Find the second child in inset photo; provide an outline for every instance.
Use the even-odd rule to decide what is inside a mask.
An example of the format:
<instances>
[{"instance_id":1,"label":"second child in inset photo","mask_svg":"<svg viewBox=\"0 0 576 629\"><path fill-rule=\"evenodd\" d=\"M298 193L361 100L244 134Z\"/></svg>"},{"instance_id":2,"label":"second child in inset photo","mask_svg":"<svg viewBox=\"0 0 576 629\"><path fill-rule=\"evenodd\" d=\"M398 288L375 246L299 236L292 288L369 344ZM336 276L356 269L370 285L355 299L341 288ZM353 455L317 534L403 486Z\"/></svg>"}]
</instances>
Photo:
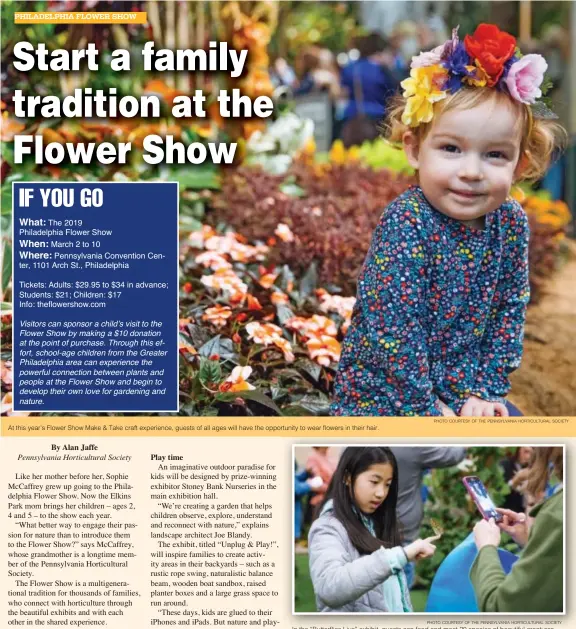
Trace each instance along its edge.
<instances>
[{"instance_id":1,"label":"second child in inset photo","mask_svg":"<svg viewBox=\"0 0 576 629\"><path fill-rule=\"evenodd\" d=\"M522 414L506 398L510 388L508 376L521 364L526 307L529 300L528 253L529 229L527 216L519 203L509 195L514 182L539 180L546 171L554 152L565 140L565 131L551 118L555 117L541 100L546 61L538 54L522 55L511 35L490 24L482 24L461 42L455 28L451 40L431 51L413 57L410 77L402 82L403 94L389 112L385 133L391 142L401 143L419 181L387 206L375 231L369 251L358 280L357 301L343 346L331 412L339 416L427 416L431 415L502 416Z\"/></svg>"}]
</instances>

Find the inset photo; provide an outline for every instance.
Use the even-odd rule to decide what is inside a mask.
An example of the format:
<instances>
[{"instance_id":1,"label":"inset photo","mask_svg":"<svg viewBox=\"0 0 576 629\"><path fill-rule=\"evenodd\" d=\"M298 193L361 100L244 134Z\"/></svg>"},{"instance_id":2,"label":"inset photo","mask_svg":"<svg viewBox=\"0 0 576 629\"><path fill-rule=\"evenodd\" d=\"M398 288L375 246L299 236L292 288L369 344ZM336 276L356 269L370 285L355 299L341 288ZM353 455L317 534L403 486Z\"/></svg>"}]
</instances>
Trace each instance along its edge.
<instances>
[{"instance_id":1,"label":"inset photo","mask_svg":"<svg viewBox=\"0 0 576 629\"><path fill-rule=\"evenodd\" d=\"M565 447L561 445L518 445L428 446L424 445L294 445L293 614L461 613L565 614L565 501L563 488Z\"/></svg>"}]
</instances>

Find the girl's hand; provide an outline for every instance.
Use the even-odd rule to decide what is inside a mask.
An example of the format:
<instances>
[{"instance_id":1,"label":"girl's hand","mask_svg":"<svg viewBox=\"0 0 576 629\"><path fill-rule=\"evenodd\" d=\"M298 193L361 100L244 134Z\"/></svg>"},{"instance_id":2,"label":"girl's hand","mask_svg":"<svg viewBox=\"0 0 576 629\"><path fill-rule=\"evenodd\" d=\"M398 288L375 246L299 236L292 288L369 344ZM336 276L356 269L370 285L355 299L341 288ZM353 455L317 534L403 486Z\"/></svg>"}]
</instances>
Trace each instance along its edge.
<instances>
[{"instance_id":1,"label":"girl's hand","mask_svg":"<svg viewBox=\"0 0 576 629\"><path fill-rule=\"evenodd\" d=\"M512 538L520 547L524 547L528 540L529 532L533 519L528 517L523 513L517 513L508 509L497 508L497 511L503 515L503 520L498 525L501 530L509 534Z\"/></svg>"},{"instance_id":2,"label":"girl's hand","mask_svg":"<svg viewBox=\"0 0 576 629\"><path fill-rule=\"evenodd\" d=\"M426 538L427 539L418 539L404 547L404 551L409 561L419 560L430 557L434 554L436 547L432 542L437 541L440 537L439 535Z\"/></svg>"},{"instance_id":3,"label":"girl's hand","mask_svg":"<svg viewBox=\"0 0 576 629\"><path fill-rule=\"evenodd\" d=\"M437 405L438 405L440 411L441 411L443 416L456 416L456 414L449 406L445 404L442 400L438 399Z\"/></svg>"},{"instance_id":4,"label":"girl's hand","mask_svg":"<svg viewBox=\"0 0 576 629\"><path fill-rule=\"evenodd\" d=\"M474 535L474 540L479 552L484 546L492 545L493 546L498 547L500 543L501 533L493 518L487 521L483 520L479 521L475 526L473 531Z\"/></svg>"},{"instance_id":5,"label":"girl's hand","mask_svg":"<svg viewBox=\"0 0 576 629\"><path fill-rule=\"evenodd\" d=\"M496 416L510 416L507 408L504 404L497 402L489 402L475 396L470 396L466 401L461 410L460 416L467 417Z\"/></svg>"}]
</instances>

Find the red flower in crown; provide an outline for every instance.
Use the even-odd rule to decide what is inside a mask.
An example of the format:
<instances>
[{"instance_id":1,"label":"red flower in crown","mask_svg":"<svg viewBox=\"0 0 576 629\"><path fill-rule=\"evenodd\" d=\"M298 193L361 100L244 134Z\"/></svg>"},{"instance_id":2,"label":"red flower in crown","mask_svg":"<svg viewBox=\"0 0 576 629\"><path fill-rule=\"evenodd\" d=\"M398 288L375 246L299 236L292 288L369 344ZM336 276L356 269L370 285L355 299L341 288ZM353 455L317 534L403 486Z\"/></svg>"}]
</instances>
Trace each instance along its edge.
<instances>
[{"instance_id":1,"label":"red flower in crown","mask_svg":"<svg viewBox=\"0 0 576 629\"><path fill-rule=\"evenodd\" d=\"M476 59L488 76L487 86L492 87L498 82L504 70L505 63L513 56L516 45L516 38L508 33L500 30L496 25L490 24L480 24L472 36L466 35L464 42L466 50L473 59Z\"/></svg>"}]
</instances>

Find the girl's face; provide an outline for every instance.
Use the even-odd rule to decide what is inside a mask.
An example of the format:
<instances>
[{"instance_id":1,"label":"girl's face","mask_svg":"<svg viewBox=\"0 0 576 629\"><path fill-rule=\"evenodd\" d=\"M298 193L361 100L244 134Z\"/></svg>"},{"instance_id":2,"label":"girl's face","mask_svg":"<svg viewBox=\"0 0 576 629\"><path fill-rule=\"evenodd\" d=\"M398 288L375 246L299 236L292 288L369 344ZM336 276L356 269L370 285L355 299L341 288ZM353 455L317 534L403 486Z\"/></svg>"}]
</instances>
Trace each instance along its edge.
<instances>
[{"instance_id":1,"label":"girl's face","mask_svg":"<svg viewBox=\"0 0 576 629\"><path fill-rule=\"evenodd\" d=\"M404 145L410 164L419 170L419 183L426 197L438 211L473 227L482 227L484 216L497 208L506 200L515 177L519 160L521 138L518 118L513 108L497 104L489 100L469 109L454 109L441 114L435 118L428 133L418 146L415 135L409 131L404 135Z\"/></svg>"},{"instance_id":2,"label":"girl's face","mask_svg":"<svg viewBox=\"0 0 576 629\"><path fill-rule=\"evenodd\" d=\"M388 496L390 486L393 479L393 469L391 463L379 463L372 465L367 469L356 477L353 486L353 497L356 505L364 514L373 514Z\"/></svg>"}]
</instances>

